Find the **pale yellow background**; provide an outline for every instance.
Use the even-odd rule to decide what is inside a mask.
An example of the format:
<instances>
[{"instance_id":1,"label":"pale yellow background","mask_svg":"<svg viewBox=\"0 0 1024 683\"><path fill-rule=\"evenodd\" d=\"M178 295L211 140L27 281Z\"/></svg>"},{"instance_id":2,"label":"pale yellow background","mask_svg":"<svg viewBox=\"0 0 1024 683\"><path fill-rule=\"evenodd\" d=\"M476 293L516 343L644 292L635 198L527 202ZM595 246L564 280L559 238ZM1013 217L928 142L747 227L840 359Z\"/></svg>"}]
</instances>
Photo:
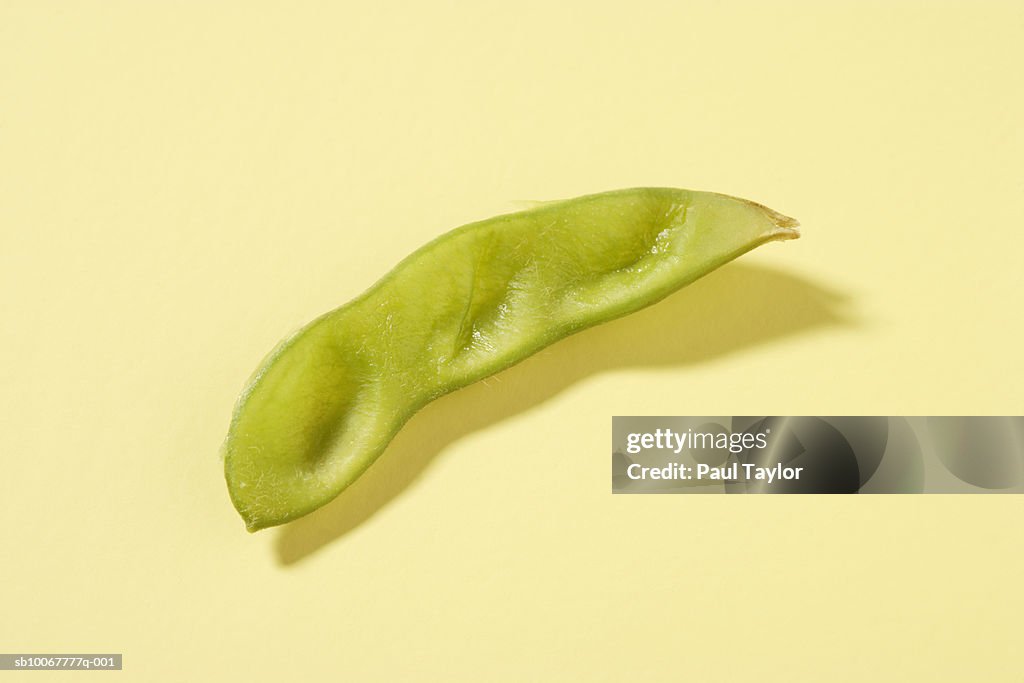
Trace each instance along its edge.
<instances>
[{"instance_id":1,"label":"pale yellow background","mask_svg":"<svg viewBox=\"0 0 1024 683\"><path fill-rule=\"evenodd\" d=\"M610 493L610 416L622 414L1024 414L1021 255L1024 251L1024 4L1006 3L588 3L38 2L0 2L0 652L124 652L122 680L571 681L1024 681L1017 649L1024 604L1021 497L613 497ZM515 208L514 200L549 199L636 185L666 185L719 191L755 199L803 221L803 240L763 247L656 307L565 341L500 376L435 403L415 418L370 473L330 507L288 527L249 535L229 503L218 454L234 400L250 372L282 336L362 291L409 251L454 226ZM48 680L49 673L3 673L0 678Z\"/></svg>"}]
</instances>

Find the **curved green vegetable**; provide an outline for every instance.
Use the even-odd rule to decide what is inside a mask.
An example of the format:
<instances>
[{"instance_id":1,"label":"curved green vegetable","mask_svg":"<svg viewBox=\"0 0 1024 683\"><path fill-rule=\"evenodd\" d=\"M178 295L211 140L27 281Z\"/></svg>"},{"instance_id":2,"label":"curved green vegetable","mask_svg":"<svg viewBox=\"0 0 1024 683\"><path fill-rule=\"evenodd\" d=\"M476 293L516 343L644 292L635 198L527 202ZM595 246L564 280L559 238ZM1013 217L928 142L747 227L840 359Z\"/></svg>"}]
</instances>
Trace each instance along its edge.
<instances>
[{"instance_id":1,"label":"curved green vegetable","mask_svg":"<svg viewBox=\"0 0 1024 683\"><path fill-rule=\"evenodd\" d=\"M374 462L404 423L427 402L502 370L574 332L646 307L717 267L767 241L797 237L796 221L752 202L719 194L664 188L639 188L597 194L556 202L466 225L442 236L413 253L360 297L316 320L279 345L257 370L237 403L224 448L225 472L231 499L251 531L287 522L310 512L334 498Z\"/></svg>"}]
</instances>

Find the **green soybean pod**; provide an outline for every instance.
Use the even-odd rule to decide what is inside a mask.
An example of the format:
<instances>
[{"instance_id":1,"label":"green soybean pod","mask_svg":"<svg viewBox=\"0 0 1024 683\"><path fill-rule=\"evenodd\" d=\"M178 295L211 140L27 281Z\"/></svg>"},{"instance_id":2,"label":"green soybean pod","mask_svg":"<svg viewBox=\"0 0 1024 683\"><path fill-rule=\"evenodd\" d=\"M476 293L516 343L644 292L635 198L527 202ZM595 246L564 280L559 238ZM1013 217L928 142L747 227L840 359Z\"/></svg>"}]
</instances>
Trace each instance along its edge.
<instances>
[{"instance_id":1,"label":"green soybean pod","mask_svg":"<svg viewBox=\"0 0 1024 683\"><path fill-rule=\"evenodd\" d=\"M797 238L796 221L753 202L720 194L667 188L635 188L553 202L459 227L415 251L362 295L307 325L274 349L251 378L236 405L223 451L229 495L250 531L288 522L329 502L363 473L413 414L431 400L500 371L572 333L646 307L719 266L768 241Z\"/></svg>"}]
</instances>

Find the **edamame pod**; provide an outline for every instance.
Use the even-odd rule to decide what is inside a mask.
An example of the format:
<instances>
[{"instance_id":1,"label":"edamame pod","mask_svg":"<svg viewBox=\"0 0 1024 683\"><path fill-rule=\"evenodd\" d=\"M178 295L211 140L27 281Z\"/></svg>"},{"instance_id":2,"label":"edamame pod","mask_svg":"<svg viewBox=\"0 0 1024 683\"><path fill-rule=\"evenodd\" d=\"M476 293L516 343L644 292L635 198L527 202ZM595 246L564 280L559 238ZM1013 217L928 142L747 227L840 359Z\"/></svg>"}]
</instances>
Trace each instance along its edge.
<instances>
[{"instance_id":1,"label":"edamame pod","mask_svg":"<svg viewBox=\"0 0 1024 683\"><path fill-rule=\"evenodd\" d=\"M721 265L767 241L796 238L798 222L753 202L719 194L667 188L639 188L602 193L547 204L459 227L417 250L358 298L317 319L278 346L254 374L237 403L224 448L225 473L231 498L250 531L284 523L311 512L337 496L374 462L404 423L427 402L502 370L572 333L646 307Z\"/></svg>"}]
</instances>

